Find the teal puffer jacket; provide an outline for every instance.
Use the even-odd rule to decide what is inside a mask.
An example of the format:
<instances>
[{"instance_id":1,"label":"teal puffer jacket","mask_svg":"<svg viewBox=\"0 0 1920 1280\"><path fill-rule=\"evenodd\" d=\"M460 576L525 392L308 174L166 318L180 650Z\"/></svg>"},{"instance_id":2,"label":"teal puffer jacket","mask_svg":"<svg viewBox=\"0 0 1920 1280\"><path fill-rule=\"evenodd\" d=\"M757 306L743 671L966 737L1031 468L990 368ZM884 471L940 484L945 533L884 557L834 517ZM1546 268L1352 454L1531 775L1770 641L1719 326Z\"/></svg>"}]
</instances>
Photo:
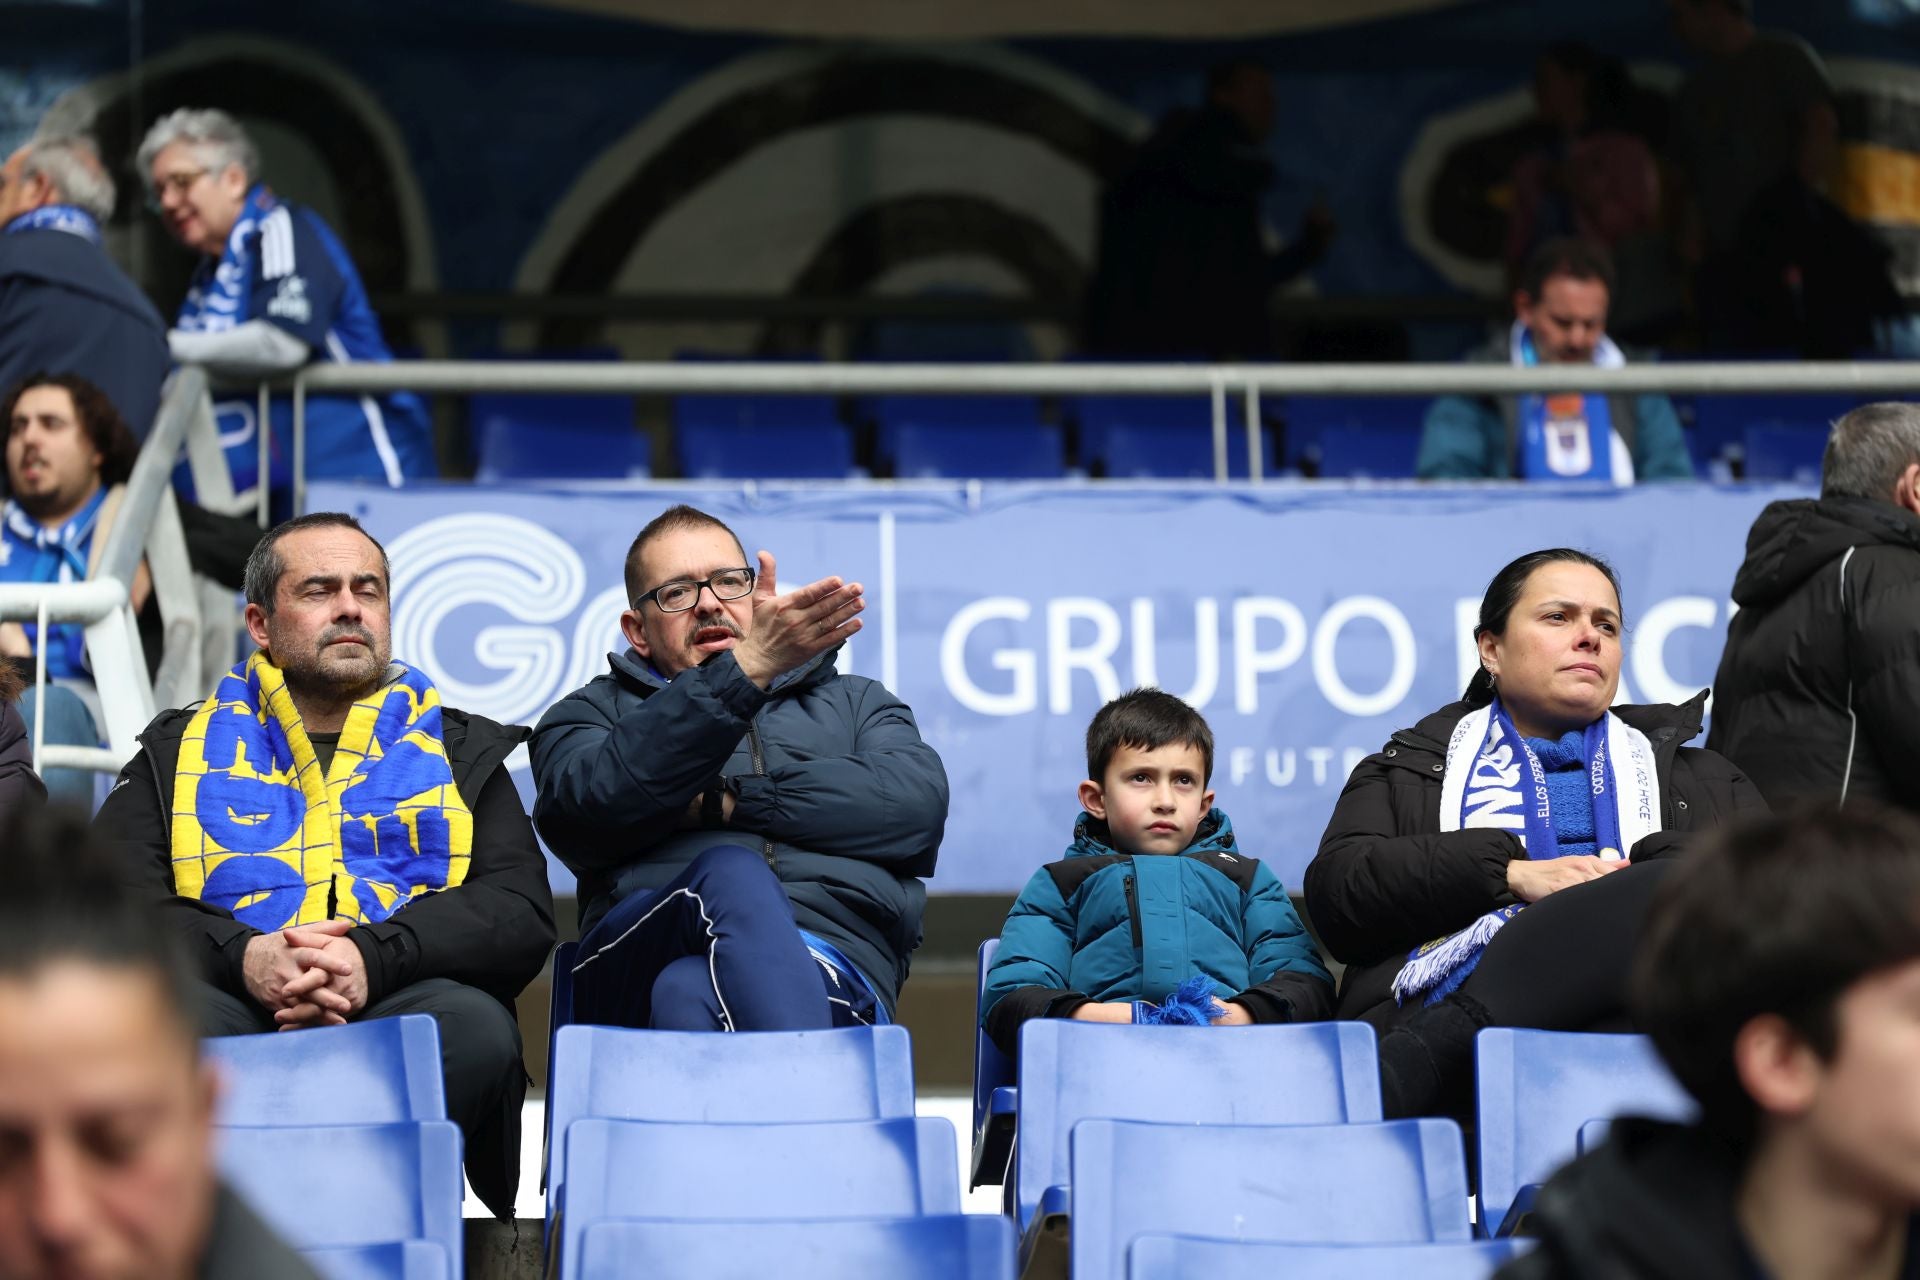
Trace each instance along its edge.
<instances>
[{"instance_id":1,"label":"teal puffer jacket","mask_svg":"<svg viewBox=\"0 0 1920 1280\"><path fill-rule=\"evenodd\" d=\"M1329 1016L1331 979L1279 880L1262 863L1239 852L1228 817L1217 807L1202 821L1193 844L1179 855L1127 855L1112 849L1104 823L1082 814L1066 857L1035 872L1010 911L982 1001L982 1025L1011 1054L1020 1022L1035 1016L1067 1016L1087 1001L1162 1000L1191 975L1204 974L1213 980L1217 999L1240 1001L1257 1022L1305 1021Z\"/></svg>"}]
</instances>

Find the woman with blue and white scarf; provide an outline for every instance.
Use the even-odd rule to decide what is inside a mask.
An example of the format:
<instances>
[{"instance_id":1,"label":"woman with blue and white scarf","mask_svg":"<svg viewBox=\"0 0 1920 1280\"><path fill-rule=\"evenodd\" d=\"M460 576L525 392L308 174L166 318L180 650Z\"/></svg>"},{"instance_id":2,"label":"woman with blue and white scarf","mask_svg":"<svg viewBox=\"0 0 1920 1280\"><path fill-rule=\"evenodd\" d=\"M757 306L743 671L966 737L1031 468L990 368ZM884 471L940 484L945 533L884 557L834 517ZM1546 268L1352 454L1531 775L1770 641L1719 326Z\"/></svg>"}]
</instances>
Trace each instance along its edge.
<instances>
[{"instance_id":1,"label":"woman with blue and white scarf","mask_svg":"<svg viewBox=\"0 0 1920 1280\"><path fill-rule=\"evenodd\" d=\"M1389 1116L1454 1110L1470 1077L1473 1035L1488 1024L1584 1029L1622 1024L1622 986L1640 916L1662 875L1648 864L1684 846L1687 835L1766 808L1756 789L1725 758L1681 745L1700 732L1705 692L1683 705L1616 706L1625 623L1617 578L1604 560L1558 547L1524 555L1499 571L1486 591L1474 633L1481 665L1463 699L1405 729L1353 771L1304 880L1308 909L1328 950L1346 964L1339 1016L1369 1020L1382 1032L1383 1083Z\"/></svg>"}]
</instances>

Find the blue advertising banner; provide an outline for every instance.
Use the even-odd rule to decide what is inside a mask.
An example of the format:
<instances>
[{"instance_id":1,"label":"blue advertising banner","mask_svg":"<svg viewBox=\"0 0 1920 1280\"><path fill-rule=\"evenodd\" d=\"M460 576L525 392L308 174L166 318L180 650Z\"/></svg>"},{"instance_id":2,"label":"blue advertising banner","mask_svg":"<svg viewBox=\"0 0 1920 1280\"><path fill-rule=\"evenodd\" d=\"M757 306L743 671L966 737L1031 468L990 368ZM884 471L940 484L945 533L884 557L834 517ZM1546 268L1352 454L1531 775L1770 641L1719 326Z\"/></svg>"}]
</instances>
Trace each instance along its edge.
<instances>
[{"instance_id":1,"label":"blue advertising banner","mask_svg":"<svg viewBox=\"0 0 1920 1280\"><path fill-rule=\"evenodd\" d=\"M430 672L450 705L530 725L555 701L605 669L625 603L621 567L634 532L669 503L687 501L731 523L749 550L771 550L783 589L835 573L867 587L865 627L840 653L840 668L882 680L907 702L948 767L954 798L935 891L1011 893L1069 840L1087 722L1102 702L1135 685L1155 684L1181 695L1207 715L1217 741L1213 782L1245 845L1296 890L1348 771L1392 733L1458 696L1475 662L1470 631L1486 581L1511 557L1542 546L1573 545L1606 555L1622 574L1627 622L1621 701L1679 701L1711 683L1731 608L1726 596L1751 522L1766 503L1801 490L1700 485L1615 489L1301 483L1258 486L1078 485L503 487L448 485L402 490L315 483L309 508L353 511L389 547L394 569L394 654Z\"/></svg>"}]
</instances>

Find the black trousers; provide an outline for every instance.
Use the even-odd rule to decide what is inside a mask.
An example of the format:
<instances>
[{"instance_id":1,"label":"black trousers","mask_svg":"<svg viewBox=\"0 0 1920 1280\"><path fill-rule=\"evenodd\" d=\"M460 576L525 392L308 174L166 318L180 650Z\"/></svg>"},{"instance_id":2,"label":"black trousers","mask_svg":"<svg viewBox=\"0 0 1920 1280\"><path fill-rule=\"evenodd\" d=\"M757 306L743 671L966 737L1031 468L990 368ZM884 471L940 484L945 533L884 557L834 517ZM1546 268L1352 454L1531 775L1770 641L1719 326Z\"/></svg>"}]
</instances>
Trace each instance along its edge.
<instances>
[{"instance_id":1,"label":"black trousers","mask_svg":"<svg viewBox=\"0 0 1920 1280\"><path fill-rule=\"evenodd\" d=\"M475 1193L499 1219L513 1218L518 1185L521 1114L527 1082L517 1021L499 1001L477 989L442 977L413 983L369 1005L354 1020L417 1014L432 1016L438 1024L448 1117L462 1129L466 1173ZM271 1011L210 985L201 984L203 1035L226 1036L275 1032Z\"/></svg>"}]
</instances>

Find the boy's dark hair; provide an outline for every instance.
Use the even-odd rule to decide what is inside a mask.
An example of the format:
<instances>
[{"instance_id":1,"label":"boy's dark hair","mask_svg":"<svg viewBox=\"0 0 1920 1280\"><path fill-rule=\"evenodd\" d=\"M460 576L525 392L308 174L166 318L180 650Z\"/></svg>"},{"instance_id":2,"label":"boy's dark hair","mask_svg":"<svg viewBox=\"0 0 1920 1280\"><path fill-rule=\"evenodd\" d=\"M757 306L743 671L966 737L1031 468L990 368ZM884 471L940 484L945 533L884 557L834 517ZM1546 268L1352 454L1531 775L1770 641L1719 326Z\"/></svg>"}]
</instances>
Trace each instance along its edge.
<instances>
[{"instance_id":1,"label":"boy's dark hair","mask_svg":"<svg viewBox=\"0 0 1920 1280\"><path fill-rule=\"evenodd\" d=\"M1149 751L1172 744L1196 747L1203 756L1203 782L1210 781L1214 750L1213 736L1205 719L1182 699L1156 688L1144 687L1130 690L1104 705L1095 715L1087 730L1086 745L1088 778L1097 782L1104 780L1104 772L1116 751L1125 746Z\"/></svg>"},{"instance_id":2,"label":"boy's dark hair","mask_svg":"<svg viewBox=\"0 0 1920 1280\"><path fill-rule=\"evenodd\" d=\"M709 527L724 531L742 550L742 564L750 568L756 567L746 559L743 544L731 528L722 521L688 504L677 504L668 508L642 528L631 543L624 562L624 577L628 600L636 609L642 592L661 584L646 584L642 578L640 560L645 546L659 536L682 529Z\"/></svg>"},{"instance_id":3,"label":"boy's dark hair","mask_svg":"<svg viewBox=\"0 0 1920 1280\"><path fill-rule=\"evenodd\" d=\"M77 374L37 371L13 386L0 409L0 440L10 433L14 410L26 392L45 386L61 388L69 394L78 424L101 459L99 471L101 483L107 487L128 481L139 452L139 441L107 395L91 381Z\"/></svg>"},{"instance_id":4,"label":"boy's dark hair","mask_svg":"<svg viewBox=\"0 0 1920 1280\"><path fill-rule=\"evenodd\" d=\"M385 548L351 515L339 512L314 512L287 520L265 533L255 545L247 560L244 572L244 595L248 603L258 605L269 616L275 611L277 584L286 571L285 561L277 549L279 542L289 535L314 528L336 527L349 529L364 536L380 554L383 573L391 589L391 568Z\"/></svg>"},{"instance_id":5,"label":"boy's dark hair","mask_svg":"<svg viewBox=\"0 0 1920 1280\"><path fill-rule=\"evenodd\" d=\"M163 919L166 913L136 898L124 885L123 872L81 813L57 805L24 809L0 830L0 847L6 851L8 888L0 897L0 978L26 981L59 961L76 961L103 968L144 973L155 979L163 994L163 1012L197 1048L197 996L193 977Z\"/></svg>"},{"instance_id":6,"label":"boy's dark hair","mask_svg":"<svg viewBox=\"0 0 1920 1280\"><path fill-rule=\"evenodd\" d=\"M1615 288L1615 272L1610 254L1604 247L1576 237L1567 236L1550 239L1540 245L1528 259L1521 274L1520 288L1535 304L1540 300L1545 284L1552 278L1565 276L1578 280L1599 282L1612 294Z\"/></svg>"},{"instance_id":7,"label":"boy's dark hair","mask_svg":"<svg viewBox=\"0 0 1920 1280\"><path fill-rule=\"evenodd\" d=\"M1748 1153L1758 1133L1759 1111L1738 1078L1732 1050L1739 1030L1758 1015L1777 1014L1824 1060L1838 1050L1837 1001L1860 978L1920 958L1920 822L1902 813L1855 802L1843 810L1809 810L1719 832L1675 868L1646 921L1632 980L1633 1015L1681 1082L1701 1105L1705 1126L1737 1150Z\"/></svg>"}]
</instances>

